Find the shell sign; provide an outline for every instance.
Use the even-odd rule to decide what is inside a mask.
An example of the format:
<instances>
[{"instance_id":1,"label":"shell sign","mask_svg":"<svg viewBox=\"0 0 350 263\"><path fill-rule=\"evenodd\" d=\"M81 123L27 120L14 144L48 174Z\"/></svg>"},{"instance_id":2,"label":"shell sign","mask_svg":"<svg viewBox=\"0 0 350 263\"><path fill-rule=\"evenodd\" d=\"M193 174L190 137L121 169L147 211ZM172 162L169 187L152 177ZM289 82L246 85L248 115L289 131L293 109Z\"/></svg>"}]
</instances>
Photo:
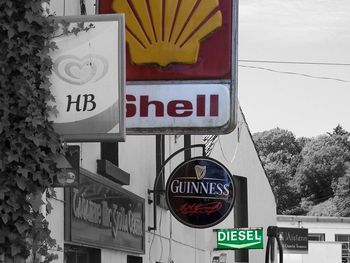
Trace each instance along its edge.
<instances>
[{"instance_id":1,"label":"shell sign","mask_svg":"<svg viewBox=\"0 0 350 263\"><path fill-rule=\"evenodd\" d=\"M127 43L126 66L126 72L127 80L196 80L231 79L232 75L231 57L232 53L232 0L103 0L99 0L99 14L115 13L125 13L126 23L126 39Z\"/></svg>"}]
</instances>

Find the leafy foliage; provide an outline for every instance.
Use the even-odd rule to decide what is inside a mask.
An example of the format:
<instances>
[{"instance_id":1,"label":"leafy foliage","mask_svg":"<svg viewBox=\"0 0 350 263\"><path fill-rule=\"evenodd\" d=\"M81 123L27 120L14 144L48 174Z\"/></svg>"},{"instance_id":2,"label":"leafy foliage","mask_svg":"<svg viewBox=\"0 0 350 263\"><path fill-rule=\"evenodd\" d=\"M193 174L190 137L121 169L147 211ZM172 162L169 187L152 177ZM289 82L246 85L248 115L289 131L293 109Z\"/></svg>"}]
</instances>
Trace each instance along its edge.
<instances>
[{"instance_id":1,"label":"leafy foliage","mask_svg":"<svg viewBox=\"0 0 350 263\"><path fill-rule=\"evenodd\" d=\"M307 215L312 216L339 216L339 214L337 212L337 208L334 203L334 198L332 197L325 201L316 205L314 205L310 206L309 211L307 214Z\"/></svg>"},{"instance_id":2,"label":"leafy foliage","mask_svg":"<svg viewBox=\"0 0 350 263\"><path fill-rule=\"evenodd\" d=\"M283 214L298 214L338 216L350 216L350 133L346 131L339 125L331 133L313 138L296 138L291 132L277 128L267 131L254 134L253 137L277 201L277 212Z\"/></svg>"},{"instance_id":3,"label":"leafy foliage","mask_svg":"<svg viewBox=\"0 0 350 263\"><path fill-rule=\"evenodd\" d=\"M254 134L253 137L266 172L276 199L277 205L277 212L281 214L284 213L291 213L297 208L300 201L300 197L290 184L292 180L299 162L299 154L301 149L295 137L290 131L277 128L267 131Z\"/></svg>"},{"instance_id":4,"label":"leafy foliage","mask_svg":"<svg viewBox=\"0 0 350 263\"><path fill-rule=\"evenodd\" d=\"M50 39L56 27L55 23L44 16L43 1L39 0L24 1L2 0L0 4L0 135L0 261L10 262L23 262L31 255L32 262L51 262L55 256L48 251L55 246L55 242L50 236L50 231L42 209L43 202L42 197L46 193L50 197L46 190L52 185L54 176L59 171L54 160L57 155L63 153L62 143L58 135L54 131L48 117L52 109L47 103L53 99L49 89L50 84L48 77L51 73L52 62L49 56L49 50L55 48L55 44Z\"/></svg>"},{"instance_id":5,"label":"leafy foliage","mask_svg":"<svg viewBox=\"0 0 350 263\"><path fill-rule=\"evenodd\" d=\"M350 164L348 163L347 162L346 167L347 165L345 175L340 178L339 179L336 185L335 191L335 195L334 204L338 212L339 217L340 216L344 216L349 217L350 215Z\"/></svg>"},{"instance_id":6,"label":"leafy foliage","mask_svg":"<svg viewBox=\"0 0 350 263\"><path fill-rule=\"evenodd\" d=\"M348 158L348 154L340 144L331 136L323 135L312 140L304 146L301 154L302 156L302 160L298 167L295 177L295 185L302 196L316 203L326 200L334 195L332 185L336 184L339 178L343 176L346 170L345 163Z\"/></svg>"}]
</instances>

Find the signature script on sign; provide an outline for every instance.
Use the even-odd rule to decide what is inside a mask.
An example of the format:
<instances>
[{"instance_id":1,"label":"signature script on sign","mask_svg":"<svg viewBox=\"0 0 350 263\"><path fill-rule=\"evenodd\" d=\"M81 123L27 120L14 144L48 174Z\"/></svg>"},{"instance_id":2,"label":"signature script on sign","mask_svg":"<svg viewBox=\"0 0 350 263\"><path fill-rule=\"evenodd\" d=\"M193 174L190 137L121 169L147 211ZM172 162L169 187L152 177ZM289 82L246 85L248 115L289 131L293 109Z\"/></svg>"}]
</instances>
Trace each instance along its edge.
<instances>
[{"instance_id":1,"label":"signature script on sign","mask_svg":"<svg viewBox=\"0 0 350 263\"><path fill-rule=\"evenodd\" d=\"M203 214L210 215L218 211L222 206L221 202L217 201L216 202L206 203L208 204L198 203L190 204L186 203L180 206L177 210L180 214L188 215Z\"/></svg>"}]
</instances>

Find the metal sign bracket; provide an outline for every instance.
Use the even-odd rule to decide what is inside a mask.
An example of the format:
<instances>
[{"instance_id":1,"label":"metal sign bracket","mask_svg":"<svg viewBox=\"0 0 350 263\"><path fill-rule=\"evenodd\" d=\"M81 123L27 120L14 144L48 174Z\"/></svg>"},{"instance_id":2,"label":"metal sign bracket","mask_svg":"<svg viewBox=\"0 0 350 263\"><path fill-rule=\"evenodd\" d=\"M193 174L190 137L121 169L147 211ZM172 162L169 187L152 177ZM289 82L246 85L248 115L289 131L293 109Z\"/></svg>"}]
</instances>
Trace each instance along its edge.
<instances>
[{"instance_id":1,"label":"metal sign bracket","mask_svg":"<svg viewBox=\"0 0 350 263\"><path fill-rule=\"evenodd\" d=\"M156 199L159 194L165 193L165 190L157 190L156 187L159 179L162 173L164 168L166 165L173 157L182 152L190 149L195 148L201 147L202 149L202 156L206 157L205 149L205 145L203 144L197 144L182 148L176 151L167 158L157 172L153 187L153 191L152 189L148 189L148 195L153 194L153 227L149 226L148 231L156 230L157 228L157 208Z\"/></svg>"}]
</instances>

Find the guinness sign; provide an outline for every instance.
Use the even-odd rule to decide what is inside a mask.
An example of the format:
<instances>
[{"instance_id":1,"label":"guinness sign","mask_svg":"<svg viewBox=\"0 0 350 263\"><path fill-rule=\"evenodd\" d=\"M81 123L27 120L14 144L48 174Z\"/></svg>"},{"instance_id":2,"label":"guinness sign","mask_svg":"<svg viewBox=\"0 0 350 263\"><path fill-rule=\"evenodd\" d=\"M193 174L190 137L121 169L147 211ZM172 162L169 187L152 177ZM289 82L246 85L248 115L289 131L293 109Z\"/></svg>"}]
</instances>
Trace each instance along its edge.
<instances>
[{"instance_id":1,"label":"guinness sign","mask_svg":"<svg viewBox=\"0 0 350 263\"><path fill-rule=\"evenodd\" d=\"M233 206L235 194L235 186L231 175L227 168L217 161L213 159L205 157L196 157L181 164L174 170L167 181L166 190L166 197L169 208L173 216L182 223L190 227L197 228L207 228L216 225L226 218Z\"/></svg>"}]
</instances>

